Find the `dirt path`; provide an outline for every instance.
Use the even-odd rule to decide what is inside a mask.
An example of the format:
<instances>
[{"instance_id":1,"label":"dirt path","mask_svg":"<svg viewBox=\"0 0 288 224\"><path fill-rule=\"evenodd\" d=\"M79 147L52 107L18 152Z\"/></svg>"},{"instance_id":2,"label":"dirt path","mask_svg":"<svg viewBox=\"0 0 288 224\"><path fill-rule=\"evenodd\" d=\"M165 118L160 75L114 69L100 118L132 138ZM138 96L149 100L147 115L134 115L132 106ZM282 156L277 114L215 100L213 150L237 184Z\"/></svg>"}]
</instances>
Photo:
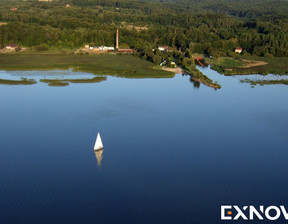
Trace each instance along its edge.
<instances>
[{"instance_id":1,"label":"dirt path","mask_svg":"<svg viewBox=\"0 0 288 224\"><path fill-rule=\"evenodd\" d=\"M241 60L246 63L246 64L238 67L241 68L249 68L253 67L260 66L268 64L268 63L264 61L260 61L244 60L245 59Z\"/></svg>"}]
</instances>

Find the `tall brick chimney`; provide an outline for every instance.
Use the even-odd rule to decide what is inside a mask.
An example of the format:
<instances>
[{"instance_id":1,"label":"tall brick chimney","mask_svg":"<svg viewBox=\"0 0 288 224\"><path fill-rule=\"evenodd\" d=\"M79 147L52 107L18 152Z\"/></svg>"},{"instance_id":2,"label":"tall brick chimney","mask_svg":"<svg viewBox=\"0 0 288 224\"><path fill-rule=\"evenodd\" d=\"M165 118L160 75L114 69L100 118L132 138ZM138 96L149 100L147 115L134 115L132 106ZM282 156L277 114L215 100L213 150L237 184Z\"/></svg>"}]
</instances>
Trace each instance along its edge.
<instances>
[{"instance_id":1,"label":"tall brick chimney","mask_svg":"<svg viewBox=\"0 0 288 224\"><path fill-rule=\"evenodd\" d=\"M118 49L118 44L119 32L117 28L116 31L116 47L115 45L116 49Z\"/></svg>"}]
</instances>

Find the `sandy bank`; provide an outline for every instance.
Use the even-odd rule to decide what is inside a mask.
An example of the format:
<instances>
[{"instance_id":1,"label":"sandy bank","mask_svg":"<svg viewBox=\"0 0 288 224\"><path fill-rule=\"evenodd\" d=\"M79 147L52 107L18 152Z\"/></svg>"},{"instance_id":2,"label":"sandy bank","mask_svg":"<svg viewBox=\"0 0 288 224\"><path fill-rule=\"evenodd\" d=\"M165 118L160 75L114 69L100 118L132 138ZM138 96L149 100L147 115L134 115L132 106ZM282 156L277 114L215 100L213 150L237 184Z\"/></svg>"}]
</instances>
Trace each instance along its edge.
<instances>
[{"instance_id":1,"label":"sandy bank","mask_svg":"<svg viewBox=\"0 0 288 224\"><path fill-rule=\"evenodd\" d=\"M182 74L183 72L182 68L179 67L175 68L162 67L162 70L169 71L170 72Z\"/></svg>"}]
</instances>

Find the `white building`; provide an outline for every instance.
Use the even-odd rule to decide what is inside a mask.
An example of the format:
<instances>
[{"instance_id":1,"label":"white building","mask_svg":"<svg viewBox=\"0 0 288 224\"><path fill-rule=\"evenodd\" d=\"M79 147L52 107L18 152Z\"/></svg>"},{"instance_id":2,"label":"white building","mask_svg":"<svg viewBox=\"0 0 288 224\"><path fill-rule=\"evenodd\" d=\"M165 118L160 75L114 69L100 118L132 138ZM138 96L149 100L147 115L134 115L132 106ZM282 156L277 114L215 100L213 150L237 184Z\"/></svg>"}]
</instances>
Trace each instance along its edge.
<instances>
[{"instance_id":1,"label":"white building","mask_svg":"<svg viewBox=\"0 0 288 224\"><path fill-rule=\"evenodd\" d=\"M158 46L158 50L160 51L164 51L167 52L168 50L168 46Z\"/></svg>"},{"instance_id":2,"label":"white building","mask_svg":"<svg viewBox=\"0 0 288 224\"><path fill-rule=\"evenodd\" d=\"M237 47L236 49L235 47L235 53L237 53L241 54L243 50L241 47Z\"/></svg>"},{"instance_id":3,"label":"white building","mask_svg":"<svg viewBox=\"0 0 288 224\"><path fill-rule=\"evenodd\" d=\"M104 51L107 50L107 51L110 50L114 50L114 47L100 46L99 49Z\"/></svg>"}]
</instances>

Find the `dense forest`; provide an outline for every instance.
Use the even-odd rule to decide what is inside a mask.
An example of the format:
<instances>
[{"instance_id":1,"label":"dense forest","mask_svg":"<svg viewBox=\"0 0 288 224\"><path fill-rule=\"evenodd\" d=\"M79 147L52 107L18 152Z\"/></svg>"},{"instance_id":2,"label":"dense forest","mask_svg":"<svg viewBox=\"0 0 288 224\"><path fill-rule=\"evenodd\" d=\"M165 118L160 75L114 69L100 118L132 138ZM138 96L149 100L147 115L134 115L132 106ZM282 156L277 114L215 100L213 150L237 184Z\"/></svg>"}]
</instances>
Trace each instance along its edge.
<instances>
[{"instance_id":1,"label":"dense forest","mask_svg":"<svg viewBox=\"0 0 288 224\"><path fill-rule=\"evenodd\" d=\"M0 46L16 43L26 47L41 46L39 50L54 47L63 49L68 48L74 49L82 47L86 44L114 46L115 40L115 31L118 27L120 32L119 46L134 48L149 55L149 50L159 45L166 45L173 49L184 52L203 53L216 57L223 56L228 56L233 53L236 47L242 47L245 54L269 57L275 56L279 57L288 56L288 1L282 0L175 0L132 0L55 0L51 2L40 2L36 0L25 1L19 0L0 0Z\"/></svg>"}]
</instances>

